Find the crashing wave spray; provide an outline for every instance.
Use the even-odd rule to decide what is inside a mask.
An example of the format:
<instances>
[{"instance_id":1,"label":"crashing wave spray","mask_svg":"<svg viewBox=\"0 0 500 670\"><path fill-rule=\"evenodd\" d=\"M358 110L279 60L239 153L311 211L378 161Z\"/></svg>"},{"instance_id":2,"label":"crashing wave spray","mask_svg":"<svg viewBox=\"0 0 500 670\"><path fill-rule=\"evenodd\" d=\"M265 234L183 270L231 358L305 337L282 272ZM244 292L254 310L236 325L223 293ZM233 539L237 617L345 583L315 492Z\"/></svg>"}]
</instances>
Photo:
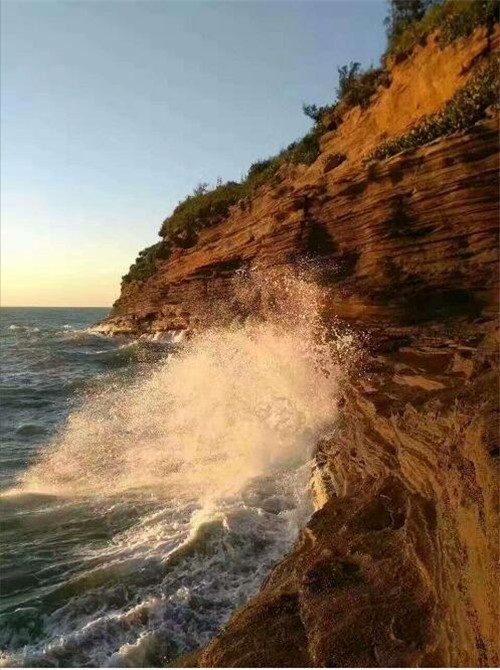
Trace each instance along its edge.
<instances>
[{"instance_id":1,"label":"crashing wave spray","mask_svg":"<svg viewBox=\"0 0 500 670\"><path fill-rule=\"evenodd\" d=\"M72 519L67 535L55 516L56 530L50 530L50 546L66 546L78 530L79 519L98 521L112 535L103 543L102 528L95 542L86 535L71 553L69 582L57 582L45 601L40 595L46 629L41 639L8 657L8 665L36 664L117 666L162 665L184 652L207 643L234 610L255 593L273 565L286 553L311 510L307 490L310 471L308 464L318 440L333 429L344 361L351 355L352 343L350 336L327 337L319 317L322 295L314 283L280 271L239 281L233 289L239 303L247 306L246 321L223 319L224 324L196 335L173 357L148 368L133 381L123 381L87 398L69 419L67 425L20 482L23 492L55 495ZM43 502L41 529L57 511Z\"/></svg>"},{"instance_id":2,"label":"crashing wave spray","mask_svg":"<svg viewBox=\"0 0 500 670\"><path fill-rule=\"evenodd\" d=\"M206 501L234 494L249 480L281 468L304 464L311 456L315 443L335 419L340 369L335 358L340 342L325 342L318 320L318 289L305 281L288 277L265 281L268 313L263 321L261 307L258 320L208 330L191 340L178 355L162 363L130 385L110 388L91 398L71 416L64 431L25 477L24 488L58 494L105 494L131 488L145 487L166 488L169 496L198 498Z\"/></svg>"}]
</instances>

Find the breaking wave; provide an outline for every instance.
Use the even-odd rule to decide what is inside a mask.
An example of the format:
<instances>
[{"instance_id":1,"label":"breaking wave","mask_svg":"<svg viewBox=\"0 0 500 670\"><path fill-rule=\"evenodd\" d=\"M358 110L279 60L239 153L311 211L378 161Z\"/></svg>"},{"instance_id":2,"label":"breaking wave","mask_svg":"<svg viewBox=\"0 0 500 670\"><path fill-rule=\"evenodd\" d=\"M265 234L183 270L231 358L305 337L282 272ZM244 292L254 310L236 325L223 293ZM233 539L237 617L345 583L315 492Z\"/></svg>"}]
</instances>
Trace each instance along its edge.
<instances>
[{"instance_id":1,"label":"breaking wave","mask_svg":"<svg viewBox=\"0 0 500 670\"><path fill-rule=\"evenodd\" d=\"M348 336L326 337L319 318L321 296L315 285L290 277L266 283L266 291L272 291L269 312L261 308L257 317L210 329L184 343L178 352L142 369L133 379L120 380L86 397L61 431L2 501L6 510L7 530L18 531L20 507L32 521L12 562L33 552L44 532L53 548L61 548L57 560L37 567L37 588L16 599L17 607L9 612L0 636L7 651L5 665L67 665L116 666L160 665L209 641L234 610L256 592L268 571L288 550L311 511L309 495L310 462L316 442L334 429L343 357L347 357L352 343Z\"/></svg>"}]
</instances>

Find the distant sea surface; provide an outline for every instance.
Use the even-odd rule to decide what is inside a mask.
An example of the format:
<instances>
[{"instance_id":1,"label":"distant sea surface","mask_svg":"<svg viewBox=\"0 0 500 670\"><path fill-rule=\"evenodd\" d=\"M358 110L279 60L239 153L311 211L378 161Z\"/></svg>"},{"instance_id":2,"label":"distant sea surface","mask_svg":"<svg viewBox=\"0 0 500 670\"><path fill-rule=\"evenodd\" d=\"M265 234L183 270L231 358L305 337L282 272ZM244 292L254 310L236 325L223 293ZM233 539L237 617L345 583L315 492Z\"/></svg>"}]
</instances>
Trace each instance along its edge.
<instances>
[{"instance_id":1,"label":"distant sea surface","mask_svg":"<svg viewBox=\"0 0 500 670\"><path fill-rule=\"evenodd\" d=\"M233 612L254 594L273 565L286 553L311 510L307 492L311 448L328 420L332 402L327 398L332 377L320 378L320 368L305 353L304 338L260 327L253 332L233 330L204 337L181 353L152 343L115 339L94 333L90 327L108 314L105 308L3 308L0 313L1 362L0 491L0 665L47 667L162 666L181 654L206 644Z\"/></svg>"},{"instance_id":2,"label":"distant sea surface","mask_svg":"<svg viewBox=\"0 0 500 670\"><path fill-rule=\"evenodd\" d=\"M127 362L117 355L119 343L89 333L87 329L108 314L109 308L30 308L20 307L0 309L0 397L2 408L0 431L0 486L4 489L12 486L18 474L23 471L36 455L38 446L46 440L66 418L74 401L81 392Z\"/></svg>"}]
</instances>

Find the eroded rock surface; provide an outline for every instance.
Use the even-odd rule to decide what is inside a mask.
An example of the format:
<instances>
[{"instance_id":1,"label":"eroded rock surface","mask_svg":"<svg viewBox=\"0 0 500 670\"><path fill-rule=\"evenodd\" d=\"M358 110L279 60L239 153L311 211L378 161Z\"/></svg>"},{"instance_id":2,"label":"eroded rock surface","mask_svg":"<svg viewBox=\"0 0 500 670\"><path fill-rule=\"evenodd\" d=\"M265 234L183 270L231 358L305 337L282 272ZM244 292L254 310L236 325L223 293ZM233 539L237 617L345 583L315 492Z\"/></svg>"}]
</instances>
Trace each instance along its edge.
<instances>
[{"instance_id":1,"label":"eroded rock surface","mask_svg":"<svg viewBox=\"0 0 500 670\"><path fill-rule=\"evenodd\" d=\"M494 315L498 298L498 119L483 122L470 131L439 141L419 150L363 167L341 166L312 183L299 188L283 184L280 191L269 190L254 201L251 211L234 211L227 221L203 232L197 246L174 254L149 281L127 283L106 326L124 332L147 333L200 327L207 312L212 315L217 301L227 304L234 300L233 279L238 272L255 267L263 268L296 263L307 257L319 258L324 267L321 281L331 289L328 308L342 318L366 323L406 324L458 316Z\"/></svg>"},{"instance_id":2,"label":"eroded rock surface","mask_svg":"<svg viewBox=\"0 0 500 670\"><path fill-rule=\"evenodd\" d=\"M240 612L205 650L189 662L204 666L321 666L497 666L499 661L498 615L498 474L497 342L488 327L470 337L436 333L400 332L400 344L386 352L387 344L374 337L362 373L345 388L345 403L336 437L318 447L315 490L322 507L315 513L290 556L275 568L258 596ZM401 383L401 377L426 383Z\"/></svg>"},{"instance_id":3,"label":"eroded rock surface","mask_svg":"<svg viewBox=\"0 0 500 670\"><path fill-rule=\"evenodd\" d=\"M233 299L232 278L250 268L294 264L306 255L330 260L330 270L322 279L331 289L331 307L340 317L368 322L403 323L483 313L485 307L494 315L498 298L498 119L495 115L467 131L381 162L364 163L368 153L382 142L408 131L427 114L434 113L462 87L477 66L500 47L499 26L490 34L481 28L470 37L441 48L434 38L415 50L411 58L391 68L389 86L379 88L367 109L357 107L349 111L336 131L323 135L319 158L310 166L283 166L273 183L261 187L250 200L242 200L232 208L226 220L201 232L194 247L174 250L169 259L158 263L158 272L148 280L125 283L106 327L128 334L199 328L214 302Z\"/></svg>"}]
</instances>

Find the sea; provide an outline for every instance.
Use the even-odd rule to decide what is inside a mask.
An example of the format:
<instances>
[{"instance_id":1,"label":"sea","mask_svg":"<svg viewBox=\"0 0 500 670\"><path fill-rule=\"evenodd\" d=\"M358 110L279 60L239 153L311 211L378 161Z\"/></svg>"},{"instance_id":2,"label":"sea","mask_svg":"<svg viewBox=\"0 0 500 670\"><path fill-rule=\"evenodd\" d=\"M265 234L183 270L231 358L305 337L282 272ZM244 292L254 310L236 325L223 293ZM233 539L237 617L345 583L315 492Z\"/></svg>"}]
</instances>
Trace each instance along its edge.
<instances>
[{"instance_id":1,"label":"sea","mask_svg":"<svg viewBox=\"0 0 500 670\"><path fill-rule=\"evenodd\" d=\"M0 664L6 667L133 667L170 665L181 655L206 645L235 612L255 594L274 565L289 551L313 508L310 492L311 458L316 441L332 428L338 383L334 362L319 361L318 347L294 319L294 327L265 323L210 330L188 342L173 345L103 336L92 327L108 314L101 308L2 308L0 313L1 369L0 522Z\"/></svg>"}]
</instances>

